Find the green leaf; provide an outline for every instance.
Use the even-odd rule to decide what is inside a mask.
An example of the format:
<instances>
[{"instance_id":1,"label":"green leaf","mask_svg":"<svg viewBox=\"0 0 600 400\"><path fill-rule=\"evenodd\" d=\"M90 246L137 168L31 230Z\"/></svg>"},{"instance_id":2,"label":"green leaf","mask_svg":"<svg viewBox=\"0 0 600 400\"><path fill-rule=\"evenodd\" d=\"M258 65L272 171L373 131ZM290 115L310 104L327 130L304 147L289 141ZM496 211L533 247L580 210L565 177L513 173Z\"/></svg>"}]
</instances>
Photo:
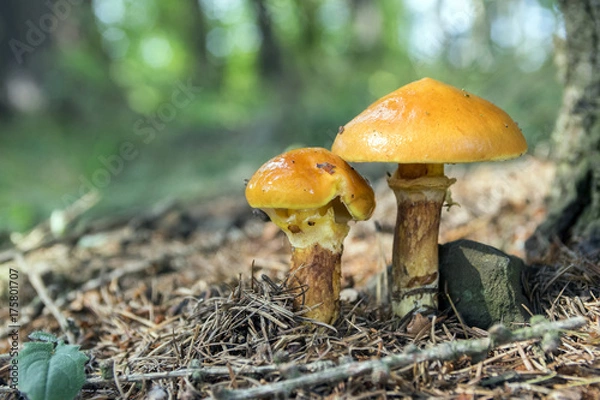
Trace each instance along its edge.
<instances>
[{"instance_id":1,"label":"green leaf","mask_svg":"<svg viewBox=\"0 0 600 400\"><path fill-rule=\"evenodd\" d=\"M73 399L81 389L85 381L84 365L89 359L79 350L79 346L67 345L61 340L57 343L39 342L27 342L17 358L19 365L19 390L27 395L30 400L66 400Z\"/></svg>"}]
</instances>

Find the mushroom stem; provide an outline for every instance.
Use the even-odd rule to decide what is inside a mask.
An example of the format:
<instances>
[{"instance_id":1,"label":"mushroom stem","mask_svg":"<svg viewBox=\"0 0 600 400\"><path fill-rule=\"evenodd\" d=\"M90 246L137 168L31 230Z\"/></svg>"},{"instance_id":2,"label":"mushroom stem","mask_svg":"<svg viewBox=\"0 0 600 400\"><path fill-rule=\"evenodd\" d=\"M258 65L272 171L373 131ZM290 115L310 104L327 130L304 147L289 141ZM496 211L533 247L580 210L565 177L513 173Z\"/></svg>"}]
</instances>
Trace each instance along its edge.
<instances>
[{"instance_id":1,"label":"mushroom stem","mask_svg":"<svg viewBox=\"0 0 600 400\"><path fill-rule=\"evenodd\" d=\"M343 250L343 242L349 231L349 227L345 221L337 221L335 215L335 204L339 200L334 200L327 205L317 209L307 209L301 210L279 209L265 210L273 222L285 232L292 246L292 256L290 270L291 280L302 288L303 293L298 295L295 299L295 306L298 310L304 305L310 309L304 316L329 324L333 323L338 317L340 308L339 297L341 286L341 258Z\"/></svg>"},{"instance_id":2,"label":"mushroom stem","mask_svg":"<svg viewBox=\"0 0 600 400\"><path fill-rule=\"evenodd\" d=\"M437 308L438 276L439 261L438 256L438 239L441 210L448 188L455 180L444 176L444 164L399 164L398 169L387 182L396 195L398 211L393 249L391 298L394 314L402 317L413 311L428 308Z\"/></svg>"},{"instance_id":3,"label":"mushroom stem","mask_svg":"<svg viewBox=\"0 0 600 400\"><path fill-rule=\"evenodd\" d=\"M296 308L300 308L304 305L311 309L304 316L329 324L333 323L338 317L340 308L339 297L341 289L341 251L336 252L323 248L320 244L316 243L308 248L293 248L290 277L301 286L304 292L295 298L294 304Z\"/></svg>"}]
</instances>

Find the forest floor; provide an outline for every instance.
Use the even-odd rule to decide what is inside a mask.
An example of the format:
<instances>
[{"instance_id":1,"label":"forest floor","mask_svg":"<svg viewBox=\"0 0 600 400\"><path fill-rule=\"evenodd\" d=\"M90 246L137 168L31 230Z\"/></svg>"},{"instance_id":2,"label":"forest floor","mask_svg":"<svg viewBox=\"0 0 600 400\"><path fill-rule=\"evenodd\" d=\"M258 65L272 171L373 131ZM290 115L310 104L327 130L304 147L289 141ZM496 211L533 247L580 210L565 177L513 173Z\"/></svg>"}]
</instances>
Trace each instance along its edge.
<instances>
[{"instance_id":1,"label":"forest floor","mask_svg":"<svg viewBox=\"0 0 600 400\"><path fill-rule=\"evenodd\" d=\"M378 303L371 288L374 277L388 266L395 220L395 200L383 180L375 184L378 206L372 220L354 225L344 247L342 315L334 325L316 327L301 316L303 312L292 308L292 295L285 281L290 251L284 235L272 224L255 217L243 198L224 198L196 205L163 204L148 212L129 218L109 218L92 222L86 230L62 240L40 241L34 248L0 252L2 278L8 268L20 271L20 308L21 342L33 331L45 330L76 344L91 358L86 367L87 381L81 394L82 399L255 398L251 389L277 382L291 383L277 398L416 398L489 399L503 398L600 399L600 268L556 243L556 251L545 260L537 260L527 275L525 287L535 314L543 314L550 322L583 315L588 323L578 331L569 331L550 349L537 339L505 344L478 358L458 354L451 360L426 360L399 368L353 372L362 362L462 339L487 338L488 332L464 325L450 310L443 310L432 320L405 321L390 317L387 307ZM549 192L554 170L552 164L529 156L512 163L480 165L466 168L451 165L446 174L458 180L452 187L453 202L461 204L443 212L440 242L467 238L488 244L524 258L524 243L546 215L544 200ZM350 366L344 377L318 384L292 383L315 372L323 373L346 363ZM2 322L0 334L0 385L8 382L8 323ZM8 308L0 310L0 321L9 321ZM0 296L5 299L7 285L3 282Z\"/></svg>"}]
</instances>

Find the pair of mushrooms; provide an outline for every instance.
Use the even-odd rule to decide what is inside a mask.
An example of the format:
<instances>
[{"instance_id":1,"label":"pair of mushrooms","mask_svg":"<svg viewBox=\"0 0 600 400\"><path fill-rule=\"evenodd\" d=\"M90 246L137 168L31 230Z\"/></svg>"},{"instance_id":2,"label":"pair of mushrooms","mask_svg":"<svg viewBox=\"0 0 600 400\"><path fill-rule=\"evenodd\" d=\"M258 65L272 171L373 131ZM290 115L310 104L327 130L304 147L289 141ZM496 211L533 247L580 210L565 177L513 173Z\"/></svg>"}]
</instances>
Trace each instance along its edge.
<instances>
[{"instance_id":1,"label":"pair of mushrooms","mask_svg":"<svg viewBox=\"0 0 600 400\"><path fill-rule=\"evenodd\" d=\"M330 152L319 147L293 150L267 161L247 183L246 197L251 207L263 209L286 234L292 246L291 276L306 287L304 295L297 298L297 305L309 306L308 317L327 323L333 323L339 314L342 243L349 230L348 220L368 220L375 206L373 191L366 181L347 162L379 162L398 163L398 168L387 182L396 195L398 209L393 248L391 283L391 301L394 314L401 317L413 312L437 307L438 277L438 236L441 211L449 186L456 180L444 176L444 163L464 163L515 158L526 152L527 144L519 128L509 115L488 101L467 92L426 77L402 87L378 100L340 129Z\"/></svg>"}]
</instances>

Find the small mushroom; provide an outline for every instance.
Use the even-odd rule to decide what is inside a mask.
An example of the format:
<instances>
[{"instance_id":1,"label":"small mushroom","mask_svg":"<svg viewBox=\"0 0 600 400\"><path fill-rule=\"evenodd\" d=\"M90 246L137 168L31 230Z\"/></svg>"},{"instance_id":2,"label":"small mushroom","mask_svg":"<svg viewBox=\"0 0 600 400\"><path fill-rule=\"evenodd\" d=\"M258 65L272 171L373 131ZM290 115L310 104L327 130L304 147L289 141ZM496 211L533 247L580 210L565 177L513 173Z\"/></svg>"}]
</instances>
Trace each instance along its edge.
<instances>
[{"instance_id":1,"label":"small mushroom","mask_svg":"<svg viewBox=\"0 0 600 400\"><path fill-rule=\"evenodd\" d=\"M342 242L349 232L348 221L353 220L365 220L370 217L375 206L374 193L368 182L341 158L322 148L303 148L287 152L268 161L249 179L245 194L250 207L262 209L286 234L292 246L290 276L306 289L304 295L297 298L296 306L306 305L311 309L305 316L326 323L333 323L339 314L339 297L341 286L341 259L343 248Z\"/></svg>"},{"instance_id":2,"label":"small mushroom","mask_svg":"<svg viewBox=\"0 0 600 400\"><path fill-rule=\"evenodd\" d=\"M507 113L488 101L462 90L429 78L425 78L404 86L378 100L344 126L343 134L338 134L332 146L332 152L351 162L398 162L398 168L387 182L396 195L398 211L393 246L391 296L394 313L401 317L415 310L421 311L427 308L437 308L438 276L438 236L441 210L449 187L455 180L444 176L444 163L466 163L490 160L504 160L517 157L526 152L527 144L518 126Z\"/></svg>"}]
</instances>

